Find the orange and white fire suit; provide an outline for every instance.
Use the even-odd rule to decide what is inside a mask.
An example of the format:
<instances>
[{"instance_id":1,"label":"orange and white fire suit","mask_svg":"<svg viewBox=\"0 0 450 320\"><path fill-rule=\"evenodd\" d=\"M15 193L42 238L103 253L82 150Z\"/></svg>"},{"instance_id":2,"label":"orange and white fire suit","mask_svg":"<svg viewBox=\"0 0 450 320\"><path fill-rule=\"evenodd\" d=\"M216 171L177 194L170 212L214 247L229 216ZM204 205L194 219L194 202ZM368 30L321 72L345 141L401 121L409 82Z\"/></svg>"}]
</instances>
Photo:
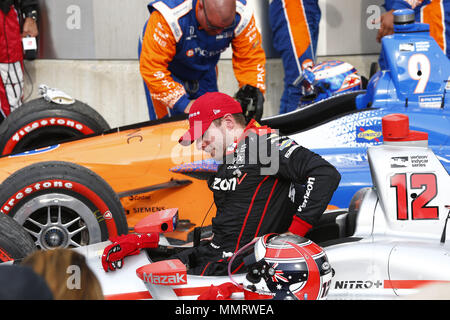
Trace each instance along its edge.
<instances>
[{"instance_id":1,"label":"orange and white fire suit","mask_svg":"<svg viewBox=\"0 0 450 320\"><path fill-rule=\"evenodd\" d=\"M251 9L244 0L236 0L236 15L234 24L217 35L209 35L199 24L196 17L196 12L199 0L154 0L149 3L150 16L144 28L144 32L140 54L140 71L148 91L148 103L150 119L157 119L183 113L191 100L196 98L207 92L218 91L217 80L217 65L221 53L231 45L233 53L232 62L234 73L240 87L247 84L259 88L264 94L265 90L265 55L262 45L261 36L256 26L254 17Z\"/></svg>"}]
</instances>

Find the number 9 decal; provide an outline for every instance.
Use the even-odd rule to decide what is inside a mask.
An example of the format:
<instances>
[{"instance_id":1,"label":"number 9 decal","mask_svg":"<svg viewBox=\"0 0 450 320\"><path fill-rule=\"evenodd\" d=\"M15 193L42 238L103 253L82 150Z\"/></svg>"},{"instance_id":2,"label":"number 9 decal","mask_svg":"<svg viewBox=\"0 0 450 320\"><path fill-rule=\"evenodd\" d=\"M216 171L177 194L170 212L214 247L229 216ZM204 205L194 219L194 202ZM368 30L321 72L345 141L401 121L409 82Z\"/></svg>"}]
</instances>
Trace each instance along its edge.
<instances>
[{"instance_id":1,"label":"number 9 decal","mask_svg":"<svg viewBox=\"0 0 450 320\"><path fill-rule=\"evenodd\" d=\"M414 54L409 58L408 65L408 71L409 75L413 80L417 80L418 82L414 91L414 93L424 93L425 89L428 82L431 71L431 66L428 57L423 54Z\"/></svg>"}]
</instances>

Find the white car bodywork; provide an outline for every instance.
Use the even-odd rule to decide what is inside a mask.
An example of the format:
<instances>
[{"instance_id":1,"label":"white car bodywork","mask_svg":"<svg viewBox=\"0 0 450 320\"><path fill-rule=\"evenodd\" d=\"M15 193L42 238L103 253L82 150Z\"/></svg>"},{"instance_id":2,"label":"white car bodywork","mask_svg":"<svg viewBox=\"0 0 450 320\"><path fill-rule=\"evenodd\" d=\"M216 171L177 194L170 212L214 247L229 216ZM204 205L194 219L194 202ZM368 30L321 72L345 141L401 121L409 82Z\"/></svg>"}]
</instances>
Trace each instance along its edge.
<instances>
[{"instance_id":1,"label":"white car bodywork","mask_svg":"<svg viewBox=\"0 0 450 320\"><path fill-rule=\"evenodd\" d=\"M374 187L361 190L353 199L349 209L338 214L335 221L340 229L340 237L323 243L317 243L324 248L334 273L330 286L327 299L392 299L417 293L419 288L430 283L450 283L450 232L445 227L450 217L450 176L431 150L427 148L426 141L375 146L368 149L368 155ZM218 285L230 281L229 277L196 276L186 275L187 283L182 285L160 285L144 282L135 274L137 269L152 262L148 254L151 250L143 251L138 255L127 257L121 270L105 273L102 268L101 259L104 248L111 243L108 241L75 249L86 256L88 263L99 279L107 299L195 299L212 285ZM232 276L235 282L242 283L246 274ZM233 293L233 298L243 299L243 292ZM160 245L170 245L161 234Z\"/></svg>"}]
</instances>

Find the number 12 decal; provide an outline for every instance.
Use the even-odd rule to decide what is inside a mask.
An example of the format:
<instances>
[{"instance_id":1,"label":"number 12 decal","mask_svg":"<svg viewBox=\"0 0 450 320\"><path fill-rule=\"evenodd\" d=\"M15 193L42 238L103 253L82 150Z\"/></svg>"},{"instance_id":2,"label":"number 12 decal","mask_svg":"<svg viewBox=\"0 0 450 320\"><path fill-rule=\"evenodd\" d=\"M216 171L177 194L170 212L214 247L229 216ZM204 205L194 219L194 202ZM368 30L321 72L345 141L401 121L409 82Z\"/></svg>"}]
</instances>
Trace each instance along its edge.
<instances>
[{"instance_id":1,"label":"number 12 decal","mask_svg":"<svg viewBox=\"0 0 450 320\"><path fill-rule=\"evenodd\" d=\"M411 193L412 202L411 203L411 219L415 220L418 219L439 219L439 211L437 206L427 206L427 204L437 196L437 185L436 176L431 173L415 173L410 175L410 189L421 189L426 188L419 194ZM396 189L396 198L397 220L408 220L408 190L406 173L402 173L391 176L390 181L390 186Z\"/></svg>"}]
</instances>

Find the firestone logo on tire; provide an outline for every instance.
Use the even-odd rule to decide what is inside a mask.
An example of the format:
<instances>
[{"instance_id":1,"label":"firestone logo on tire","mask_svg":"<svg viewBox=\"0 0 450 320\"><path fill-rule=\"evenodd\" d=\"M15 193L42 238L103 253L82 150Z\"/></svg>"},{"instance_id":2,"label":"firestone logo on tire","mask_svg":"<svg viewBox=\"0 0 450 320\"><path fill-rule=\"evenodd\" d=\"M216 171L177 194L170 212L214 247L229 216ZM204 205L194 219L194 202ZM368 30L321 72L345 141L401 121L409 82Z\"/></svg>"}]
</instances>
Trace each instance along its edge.
<instances>
[{"instance_id":1,"label":"firestone logo on tire","mask_svg":"<svg viewBox=\"0 0 450 320\"><path fill-rule=\"evenodd\" d=\"M73 184L71 182L58 180L49 180L47 181L43 181L37 182L22 189L16 193L5 202L2 206L0 211L5 214L8 214L11 210L20 200L29 195L35 192L43 190L52 188L71 189L73 188Z\"/></svg>"}]
</instances>

